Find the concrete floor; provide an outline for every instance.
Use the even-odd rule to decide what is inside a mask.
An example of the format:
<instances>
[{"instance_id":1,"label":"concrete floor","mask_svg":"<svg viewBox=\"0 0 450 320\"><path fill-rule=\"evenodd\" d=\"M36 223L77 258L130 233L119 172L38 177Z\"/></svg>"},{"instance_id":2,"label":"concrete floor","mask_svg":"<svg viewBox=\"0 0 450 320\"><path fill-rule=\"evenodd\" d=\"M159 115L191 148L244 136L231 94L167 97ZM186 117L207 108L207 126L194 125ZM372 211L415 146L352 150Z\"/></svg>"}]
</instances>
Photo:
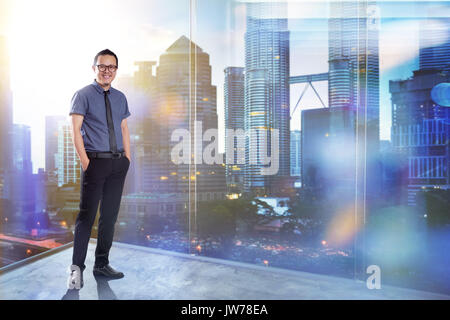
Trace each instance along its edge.
<instances>
[{"instance_id":1,"label":"concrete floor","mask_svg":"<svg viewBox=\"0 0 450 320\"><path fill-rule=\"evenodd\" d=\"M152 299L163 300L181 299L192 300L210 299L215 300L227 299L234 300L247 300L356 299L450 299L450 296L441 295L428 292L385 286L378 290L367 290L365 282L315 274L254 265L211 258L201 257L120 243L114 243L110 255L111 266L125 273L124 279L107 281L93 277L92 270L95 245L95 240L90 241L86 263L87 268L84 274L84 287L80 290L67 290L66 283L68 275L67 270L71 262L72 248L68 247L53 254L44 256L26 264L0 274L0 299L17 300L27 300L82 299L95 299L146 300Z\"/></svg>"}]
</instances>

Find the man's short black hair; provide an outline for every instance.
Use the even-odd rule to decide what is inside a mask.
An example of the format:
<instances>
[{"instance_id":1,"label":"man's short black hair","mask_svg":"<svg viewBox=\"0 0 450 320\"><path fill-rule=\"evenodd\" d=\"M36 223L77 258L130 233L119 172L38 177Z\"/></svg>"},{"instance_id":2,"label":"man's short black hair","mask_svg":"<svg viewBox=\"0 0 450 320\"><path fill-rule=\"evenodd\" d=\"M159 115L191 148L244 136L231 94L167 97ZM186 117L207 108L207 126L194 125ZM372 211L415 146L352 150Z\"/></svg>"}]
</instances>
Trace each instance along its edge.
<instances>
[{"instance_id":1,"label":"man's short black hair","mask_svg":"<svg viewBox=\"0 0 450 320\"><path fill-rule=\"evenodd\" d=\"M94 59L93 65L94 67L97 63L97 60L99 56L106 55L114 56L116 60L117 68L118 66L118 59L115 53L108 49L105 49L96 54L96 55Z\"/></svg>"}]
</instances>

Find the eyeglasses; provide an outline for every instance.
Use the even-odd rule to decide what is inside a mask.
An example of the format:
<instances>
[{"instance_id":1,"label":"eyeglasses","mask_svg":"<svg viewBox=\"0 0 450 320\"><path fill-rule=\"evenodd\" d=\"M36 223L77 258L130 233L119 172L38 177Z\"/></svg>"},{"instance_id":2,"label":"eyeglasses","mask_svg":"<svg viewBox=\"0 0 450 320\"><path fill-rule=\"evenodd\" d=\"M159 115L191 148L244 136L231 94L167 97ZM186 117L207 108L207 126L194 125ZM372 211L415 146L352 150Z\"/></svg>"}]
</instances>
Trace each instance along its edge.
<instances>
[{"instance_id":1,"label":"eyeglasses","mask_svg":"<svg viewBox=\"0 0 450 320\"><path fill-rule=\"evenodd\" d=\"M95 65L98 67L99 71L104 72L107 68L110 72L114 72L116 71L118 67L114 65L111 65L107 66L102 64L100 65Z\"/></svg>"}]
</instances>

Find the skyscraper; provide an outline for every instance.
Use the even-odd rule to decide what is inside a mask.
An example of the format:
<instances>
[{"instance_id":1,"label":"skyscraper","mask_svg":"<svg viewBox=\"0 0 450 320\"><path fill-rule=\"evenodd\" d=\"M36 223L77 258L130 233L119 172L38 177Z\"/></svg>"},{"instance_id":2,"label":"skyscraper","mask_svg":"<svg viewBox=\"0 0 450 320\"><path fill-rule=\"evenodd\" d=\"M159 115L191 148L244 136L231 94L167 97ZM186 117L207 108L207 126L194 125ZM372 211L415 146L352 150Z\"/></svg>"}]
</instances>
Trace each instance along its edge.
<instances>
[{"instance_id":1,"label":"skyscraper","mask_svg":"<svg viewBox=\"0 0 450 320\"><path fill-rule=\"evenodd\" d=\"M139 68L134 74L133 79L134 87L143 91L151 91L153 88L155 80L155 76L153 74L153 68L156 64L156 61L138 61L133 64Z\"/></svg>"},{"instance_id":2,"label":"skyscraper","mask_svg":"<svg viewBox=\"0 0 450 320\"><path fill-rule=\"evenodd\" d=\"M31 176L32 172L31 149L31 134L30 127L26 125L18 124L14 124L13 127L13 167L13 171L17 172L21 172L27 175Z\"/></svg>"},{"instance_id":3,"label":"skyscraper","mask_svg":"<svg viewBox=\"0 0 450 320\"><path fill-rule=\"evenodd\" d=\"M329 34L329 105L331 109L329 135L332 145L339 145L347 150L356 150L353 161L340 161L344 167L336 167L334 177L336 185L348 186L347 194L356 194L358 203L363 203L367 200L376 199L379 185L378 181L379 175L377 163L379 159L379 52L378 48L379 16L375 1L334 1L330 3ZM349 181L349 176L340 173L355 172L352 176L353 182Z\"/></svg>"},{"instance_id":4,"label":"skyscraper","mask_svg":"<svg viewBox=\"0 0 450 320\"><path fill-rule=\"evenodd\" d=\"M157 63L154 61L138 61L133 64L138 67L132 76L128 77L119 77L117 87L127 94L128 104L133 106L132 115L128 120L128 124L130 129L130 146L132 157L131 165L130 165L124 187L123 194L137 193L145 191L144 187L145 171L152 166L152 160L145 156L145 149L151 148L151 137L144 139L144 133L149 122L149 113L153 111L156 99L156 78L153 74L153 67Z\"/></svg>"},{"instance_id":5,"label":"skyscraper","mask_svg":"<svg viewBox=\"0 0 450 320\"><path fill-rule=\"evenodd\" d=\"M421 22L419 43L420 47L419 56L419 67L421 70L430 69L438 69L448 71L450 71L450 22L448 17L443 18L431 18Z\"/></svg>"},{"instance_id":6,"label":"skyscraper","mask_svg":"<svg viewBox=\"0 0 450 320\"><path fill-rule=\"evenodd\" d=\"M148 164L144 173L144 188L145 192L170 193L183 193L198 196L200 200L211 200L224 197L226 187L224 166L205 164L202 158L202 151L210 142L202 141L203 134L207 129L218 129L216 99L216 87L211 84L211 67L209 61L209 55L185 36L181 36L161 55L156 75L157 86L155 104L149 112L149 121L144 130L144 138L147 143L144 151ZM180 144L181 140L172 141L172 135L178 132L187 133L187 146L191 148L191 154L182 154L188 159L187 163L176 164L173 160L173 154L174 147Z\"/></svg>"},{"instance_id":7,"label":"skyscraper","mask_svg":"<svg viewBox=\"0 0 450 320\"><path fill-rule=\"evenodd\" d=\"M247 14L245 40L245 120L246 142L245 191L260 194L269 194L272 181L281 179L290 175L290 160L289 156L290 144L289 78L290 74L289 61L289 34L287 20L287 8L286 3L247 3ZM278 170L276 174L270 175L261 175L261 169L270 166L263 161L268 155L272 157L271 150L271 137L276 129L279 134L279 139L274 147L278 158ZM253 136L252 131L258 132Z\"/></svg>"},{"instance_id":8,"label":"skyscraper","mask_svg":"<svg viewBox=\"0 0 450 320\"><path fill-rule=\"evenodd\" d=\"M329 95L330 107L336 107L347 106L361 110L361 115L367 114L368 128L375 139L378 135L379 119L379 59L378 30L379 18L375 1L332 1L330 5L329 32Z\"/></svg>"},{"instance_id":9,"label":"skyscraper","mask_svg":"<svg viewBox=\"0 0 450 320\"><path fill-rule=\"evenodd\" d=\"M435 85L444 82L450 82L450 74L442 74L439 70L424 69L415 71L413 77L405 80L390 81L390 91L392 98L392 124L391 137L394 150L408 161L408 169L407 204L416 205L417 192L425 188L434 188L435 186L450 187L450 157L448 143L450 136L449 122L450 118L450 109L436 104L431 98L430 92Z\"/></svg>"},{"instance_id":10,"label":"skyscraper","mask_svg":"<svg viewBox=\"0 0 450 320\"><path fill-rule=\"evenodd\" d=\"M32 172L31 151L31 136L30 127L22 124L14 124L12 131L12 148L11 152L13 156L12 166L6 177L6 181L7 187L5 191L5 197L9 199L14 204L17 209L17 214L20 215L24 213L32 213L35 208L35 186Z\"/></svg>"},{"instance_id":11,"label":"skyscraper","mask_svg":"<svg viewBox=\"0 0 450 320\"><path fill-rule=\"evenodd\" d=\"M291 176L295 176L300 177L301 175L301 131L299 130L292 130L291 133L290 142L291 146L290 155L290 164Z\"/></svg>"},{"instance_id":12,"label":"skyscraper","mask_svg":"<svg viewBox=\"0 0 450 320\"><path fill-rule=\"evenodd\" d=\"M49 174L55 171L56 167L56 158L58 151L58 122L65 121L66 117L64 116L46 116L45 121L45 135L46 139L45 142L45 171Z\"/></svg>"},{"instance_id":13,"label":"skyscraper","mask_svg":"<svg viewBox=\"0 0 450 320\"><path fill-rule=\"evenodd\" d=\"M71 129L71 125L64 120L62 121L58 121L58 151L56 155L56 164L58 179L58 185L59 187L69 183L79 184L81 177L81 165L78 157L72 140Z\"/></svg>"},{"instance_id":14,"label":"skyscraper","mask_svg":"<svg viewBox=\"0 0 450 320\"><path fill-rule=\"evenodd\" d=\"M433 188L437 186L450 186L450 175L449 171L450 157L448 143L450 136L449 124L450 118L450 109L436 104L431 98L430 91L436 85L443 82L450 82L450 75L442 73L438 70L425 69L414 71L413 77L403 80L389 81L389 87L392 97L392 124L391 137L394 150L408 161L408 187L407 204L416 205L417 192L423 188Z\"/></svg>"},{"instance_id":15,"label":"skyscraper","mask_svg":"<svg viewBox=\"0 0 450 320\"><path fill-rule=\"evenodd\" d=\"M375 1L349 1L340 0L330 2L330 12L328 28L329 56L329 123L327 160L324 166L327 179L325 193L337 212L349 209L352 213L352 225L363 227L361 232L356 233L353 239L355 246L355 252L360 252L365 244L364 227L379 200L380 181L379 154L380 127L379 102L379 12ZM365 264L363 256L355 256L355 270L363 268Z\"/></svg>"},{"instance_id":16,"label":"skyscraper","mask_svg":"<svg viewBox=\"0 0 450 320\"><path fill-rule=\"evenodd\" d=\"M6 174L11 169L12 161L11 155L12 125L12 93L10 87L10 66L7 45L7 39L0 35L0 187L0 197L4 197L6 190Z\"/></svg>"},{"instance_id":17,"label":"skyscraper","mask_svg":"<svg viewBox=\"0 0 450 320\"><path fill-rule=\"evenodd\" d=\"M413 72L413 76L405 80L390 81L390 89L392 104L392 124L391 137L394 150L408 162L407 205L417 205L417 191L428 188L450 188L450 154L448 143L450 136L449 124L450 120L450 108L441 106L437 102L432 100L431 91L438 84L450 82L450 35L448 19L435 18L422 21L420 28L420 48L419 63L420 69Z\"/></svg>"},{"instance_id":18,"label":"skyscraper","mask_svg":"<svg viewBox=\"0 0 450 320\"><path fill-rule=\"evenodd\" d=\"M330 159L328 155L329 145L330 113L330 108L313 109L303 110L301 116L302 125L301 146L301 167L302 187L313 191L316 196L320 194L325 187L327 175L326 166Z\"/></svg>"},{"instance_id":19,"label":"skyscraper","mask_svg":"<svg viewBox=\"0 0 450 320\"><path fill-rule=\"evenodd\" d=\"M245 134L245 129L244 94L244 68L240 67L229 67L224 70L225 74L224 89L225 132L225 152L228 158L226 160L226 168L227 186L233 188L238 188L235 190L243 190L244 180L245 150L245 140L241 138L245 135L236 134L240 132ZM227 143L227 140L233 138L233 142L230 147ZM231 134L237 135L232 137Z\"/></svg>"},{"instance_id":20,"label":"skyscraper","mask_svg":"<svg viewBox=\"0 0 450 320\"><path fill-rule=\"evenodd\" d=\"M355 183L355 143L354 145L355 134L354 123L347 120L350 118L355 118L354 113L347 107L335 107L333 108L322 108L303 110L301 118L302 123L301 140L301 175L302 187L306 188L325 201L331 201L336 209L343 206L349 206L354 203L355 197L354 189Z\"/></svg>"}]
</instances>

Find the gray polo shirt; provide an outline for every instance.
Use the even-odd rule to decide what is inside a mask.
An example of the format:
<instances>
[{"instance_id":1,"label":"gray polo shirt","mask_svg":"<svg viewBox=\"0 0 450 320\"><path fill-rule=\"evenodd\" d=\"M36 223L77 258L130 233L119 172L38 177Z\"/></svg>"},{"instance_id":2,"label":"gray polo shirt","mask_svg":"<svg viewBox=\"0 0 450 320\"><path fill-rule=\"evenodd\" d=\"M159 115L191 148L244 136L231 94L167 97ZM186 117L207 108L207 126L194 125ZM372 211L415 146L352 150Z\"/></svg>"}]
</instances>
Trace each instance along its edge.
<instances>
[{"instance_id":1,"label":"gray polo shirt","mask_svg":"<svg viewBox=\"0 0 450 320\"><path fill-rule=\"evenodd\" d=\"M81 133L86 151L91 152L110 152L109 139L109 135L107 123L105 102L104 97L104 90L94 79L93 83L77 91L72 98L70 115L75 114L79 114L85 116L81 128ZM128 105L125 95L119 90L110 87L108 97L110 101L115 134L117 143L117 147L119 151L123 151L123 144L121 128L121 124L122 120L130 116Z\"/></svg>"}]
</instances>

